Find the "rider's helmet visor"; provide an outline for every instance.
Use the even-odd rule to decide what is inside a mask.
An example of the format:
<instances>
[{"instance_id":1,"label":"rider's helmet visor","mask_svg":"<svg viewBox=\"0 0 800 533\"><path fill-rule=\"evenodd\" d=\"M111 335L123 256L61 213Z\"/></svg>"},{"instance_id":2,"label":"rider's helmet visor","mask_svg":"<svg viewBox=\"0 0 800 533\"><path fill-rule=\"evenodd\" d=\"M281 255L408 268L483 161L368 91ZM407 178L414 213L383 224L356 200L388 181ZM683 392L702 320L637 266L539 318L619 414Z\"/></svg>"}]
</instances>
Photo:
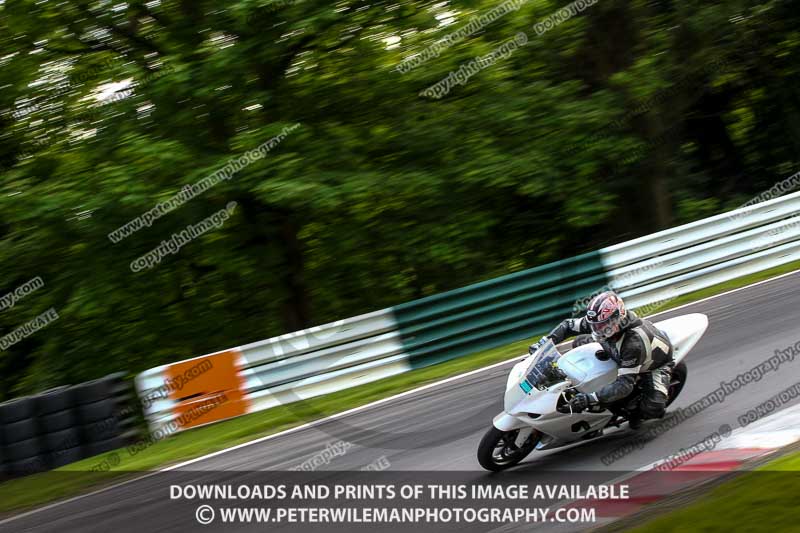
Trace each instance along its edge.
<instances>
[{"instance_id":1,"label":"rider's helmet visor","mask_svg":"<svg viewBox=\"0 0 800 533\"><path fill-rule=\"evenodd\" d=\"M589 320L589 324L592 332L596 338L605 339L612 337L620 331L620 316L613 316L606 320L595 322Z\"/></svg>"}]
</instances>

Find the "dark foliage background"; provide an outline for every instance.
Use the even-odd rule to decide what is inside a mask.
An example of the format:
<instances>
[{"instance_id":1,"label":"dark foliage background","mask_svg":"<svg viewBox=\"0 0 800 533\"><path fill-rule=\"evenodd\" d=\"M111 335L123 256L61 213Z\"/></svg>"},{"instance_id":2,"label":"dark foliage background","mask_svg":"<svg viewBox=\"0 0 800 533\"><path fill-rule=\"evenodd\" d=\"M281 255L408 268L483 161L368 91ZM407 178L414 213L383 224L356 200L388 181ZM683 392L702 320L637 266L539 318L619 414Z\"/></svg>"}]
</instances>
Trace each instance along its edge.
<instances>
[{"instance_id":1,"label":"dark foliage background","mask_svg":"<svg viewBox=\"0 0 800 533\"><path fill-rule=\"evenodd\" d=\"M129 2L0 0L0 293L5 294L38 275L47 285L0 314L0 334L6 334L53 306L62 318L0 354L0 398L125 370L131 372L387 306L558 259L733 208L797 171L800 131L798 6L789 1L604 0L539 37L532 27L566 3L532 0L405 75L394 69L398 63L501 3L496 1L167 0ZM116 245L108 233L295 123L301 125L265 158ZM147 271L133 274L128 264L180 230L220 210L232 200L240 205L232 219ZM417 94L476 56L486 54L522 30L530 42L437 101Z\"/></svg>"}]
</instances>

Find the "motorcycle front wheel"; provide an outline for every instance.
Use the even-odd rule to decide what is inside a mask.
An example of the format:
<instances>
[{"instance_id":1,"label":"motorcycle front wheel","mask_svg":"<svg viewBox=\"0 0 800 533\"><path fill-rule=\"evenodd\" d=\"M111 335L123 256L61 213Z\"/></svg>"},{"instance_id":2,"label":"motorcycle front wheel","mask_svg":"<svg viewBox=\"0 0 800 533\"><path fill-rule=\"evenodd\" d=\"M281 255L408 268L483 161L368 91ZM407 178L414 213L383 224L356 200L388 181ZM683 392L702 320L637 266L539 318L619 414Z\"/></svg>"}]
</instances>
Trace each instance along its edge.
<instances>
[{"instance_id":1,"label":"motorcycle front wheel","mask_svg":"<svg viewBox=\"0 0 800 533\"><path fill-rule=\"evenodd\" d=\"M531 453L541 438L541 433L534 430L520 448L515 443L520 429L504 432L492 426L479 443L477 458L481 466L487 470L496 472L501 471L516 465Z\"/></svg>"}]
</instances>

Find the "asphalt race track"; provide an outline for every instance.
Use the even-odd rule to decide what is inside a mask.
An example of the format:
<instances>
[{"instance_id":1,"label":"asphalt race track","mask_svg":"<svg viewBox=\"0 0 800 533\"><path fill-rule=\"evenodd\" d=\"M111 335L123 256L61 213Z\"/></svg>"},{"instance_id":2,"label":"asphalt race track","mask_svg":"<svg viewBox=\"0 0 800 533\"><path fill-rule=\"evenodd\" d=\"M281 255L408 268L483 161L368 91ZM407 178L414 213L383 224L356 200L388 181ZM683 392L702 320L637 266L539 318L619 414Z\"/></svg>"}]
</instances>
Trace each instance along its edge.
<instances>
[{"instance_id":1,"label":"asphalt race track","mask_svg":"<svg viewBox=\"0 0 800 533\"><path fill-rule=\"evenodd\" d=\"M408 471L408 478L431 476L430 471L471 471L476 478L485 476L475 457L478 442L502 407L502 392L510 365L504 365L415 393L347 416L188 464L181 468L183 479L210 480L212 475L227 471L233 480L241 480L254 471L291 469L334 442L345 441L353 446L319 470L353 471L378 461L393 471ZM709 315L710 328L686 360L689 368L688 384L673 407L687 405L771 356L776 349L783 350L800 340L800 274L793 274L654 317L658 320L694 311ZM601 458L631 438L632 432L620 430L588 444L532 455L514 471L531 474L546 470L560 471L561 480L569 478L569 471L584 473L594 471L598 481L615 479L623 471L633 470L701 441L725 423L736 429L738 416L799 380L800 356L758 382L754 382L615 463L612 470L601 462ZM199 528L192 514L176 513L169 497L169 477L155 475L0 521L0 531L56 531L60 533L82 532L195 530ZM254 525L246 530L276 529ZM344 479L353 474L339 474Z\"/></svg>"}]
</instances>

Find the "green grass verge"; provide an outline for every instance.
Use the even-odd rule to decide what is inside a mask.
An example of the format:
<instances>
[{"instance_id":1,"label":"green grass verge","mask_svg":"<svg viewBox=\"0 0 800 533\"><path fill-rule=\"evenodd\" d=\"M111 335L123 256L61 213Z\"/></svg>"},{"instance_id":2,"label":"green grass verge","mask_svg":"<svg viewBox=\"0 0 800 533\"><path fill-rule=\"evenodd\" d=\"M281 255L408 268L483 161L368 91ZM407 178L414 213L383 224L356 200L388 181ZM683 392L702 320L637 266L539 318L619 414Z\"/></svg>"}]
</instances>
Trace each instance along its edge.
<instances>
[{"instance_id":1,"label":"green grass verge","mask_svg":"<svg viewBox=\"0 0 800 533\"><path fill-rule=\"evenodd\" d=\"M154 444L133 456L125 449L116 450L120 463L108 472L87 472L107 458L111 452L68 465L59 469L5 482L0 485L0 512L10 512L27 508L85 491L101 484L129 477L132 472L140 472L176 463L239 444L359 406L454 375L512 358L526 352L530 339L426 368L416 370L335 393L285 405L175 434L169 438Z\"/></svg>"},{"instance_id":2,"label":"green grass verge","mask_svg":"<svg viewBox=\"0 0 800 533\"><path fill-rule=\"evenodd\" d=\"M86 491L99 485L127 477L133 472L141 472L176 463L226 448L356 407L448 377L479 368L524 354L531 339L492 349L331 394L243 416L211 425L182 432L155 444L133 456L125 449L118 450L119 463L108 472L78 474L92 469L111 454L106 454L74 463L60 469L0 483L0 512L6 513L20 510ZM676 298L653 312L662 312L671 308L800 268L800 261L721 284Z\"/></svg>"},{"instance_id":3,"label":"green grass verge","mask_svg":"<svg viewBox=\"0 0 800 533\"><path fill-rule=\"evenodd\" d=\"M630 531L640 533L728 532L732 531L760 533L764 531L777 532L800 531L800 508L797 504L797 494L800 487L800 453L794 453L771 463L751 473L744 474L731 481L721 484L700 500L683 509L670 512Z\"/></svg>"}]
</instances>

